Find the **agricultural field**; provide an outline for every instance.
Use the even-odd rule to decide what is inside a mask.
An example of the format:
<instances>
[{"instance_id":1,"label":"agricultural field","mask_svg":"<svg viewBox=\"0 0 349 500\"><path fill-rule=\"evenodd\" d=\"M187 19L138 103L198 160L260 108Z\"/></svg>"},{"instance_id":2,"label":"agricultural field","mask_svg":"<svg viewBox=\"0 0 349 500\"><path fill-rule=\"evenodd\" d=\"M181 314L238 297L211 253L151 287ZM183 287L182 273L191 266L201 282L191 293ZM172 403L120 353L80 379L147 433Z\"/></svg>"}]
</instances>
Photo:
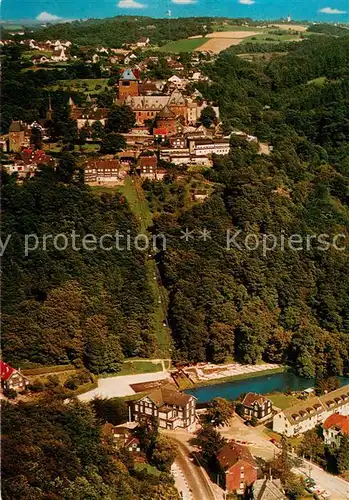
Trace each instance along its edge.
<instances>
[{"instance_id":1,"label":"agricultural field","mask_svg":"<svg viewBox=\"0 0 349 500\"><path fill-rule=\"evenodd\" d=\"M197 49L201 46L206 43L207 39L203 37L198 38L191 38L172 41L163 46L158 49L161 52L177 53L184 52L191 52Z\"/></svg>"},{"instance_id":2,"label":"agricultural field","mask_svg":"<svg viewBox=\"0 0 349 500\"><path fill-rule=\"evenodd\" d=\"M297 42L302 40L299 35L291 34L283 34L269 33L266 31L236 30L238 31L218 31L207 35L207 42L195 49L197 51L209 51L216 54L232 46L253 42L254 43L262 43L262 44L292 41Z\"/></svg>"},{"instance_id":3,"label":"agricultural field","mask_svg":"<svg viewBox=\"0 0 349 500\"><path fill-rule=\"evenodd\" d=\"M291 41L298 42L303 40L297 35L287 34L279 35L266 33L264 34L260 34L253 36L247 38L242 40L241 41L242 44L251 42L258 43L262 43L289 42Z\"/></svg>"},{"instance_id":4,"label":"agricultural field","mask_svg":"<svg viewBox=\"0 0 349 500\"><path fill-rule=\"evenodd\" d=\"M103 92L108 84L108 78L101 78L99 79L86 79L64 80L60 80L54 85L47 87L48 90L66 90L78 92L91 93L95 94Z\"/></svg>"}]
</instances>

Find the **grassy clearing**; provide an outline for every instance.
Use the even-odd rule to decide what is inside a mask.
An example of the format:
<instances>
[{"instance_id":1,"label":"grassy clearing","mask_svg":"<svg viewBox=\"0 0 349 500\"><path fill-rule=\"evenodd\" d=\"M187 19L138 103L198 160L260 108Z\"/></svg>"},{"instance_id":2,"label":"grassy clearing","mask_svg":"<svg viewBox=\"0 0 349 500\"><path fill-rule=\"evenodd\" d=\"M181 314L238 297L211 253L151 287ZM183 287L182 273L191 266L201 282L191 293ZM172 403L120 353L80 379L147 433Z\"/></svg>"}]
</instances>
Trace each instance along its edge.
<instances>
[{"instance_id":1,"label":"grassy clearing","mask_svg":"<svg viewBox=\"0 0 349 500\"><path fill-rule=\"evenodd\" d=\"M169 329L163 325L164 320L166 316L166 294L164 288L159 284L156 266L154 260L150 259L146 263L149 282L153 295L155 303L154 310L153 324L157 339L159 351L159 355L166 357L170 357L171 341L171 337ZM127 199L134 214L139 222L141 231L146 234L147 229L152 223L152 215L148 203L146 199L139 179L136 178L126 177L124 185L116 187Z\"/></svg>"},{"instance_id":2,"label":"grassy clearing","mask_svg":"<svg viewBox=\"0 0 349 500\"><path fill-rule=\"evenodd\" d=\"M150 373L154 373L162 371L162 364L159 362L154 363L152 360L128 360L123 363L122 370L115 374L111 374L110 376L119 376L139 374Z\"/></svg>"},{"instance_id":3,"label":"grassy clearing","mask_svg":"<svg viewBox=\"0 0 349 500\"><path fill-rule=\"evenodd\" d=\"M48 51L50 50L45 51L35 50L31 50L26 52L25 51L22 55L22 57L24 60L28 60L33 58L34 56L39 58L44 56L50 59L53 54L53 51Z\"/></svg>"},{"instance_id":4,"label":"grassy clearing","mask_svg":"<svg viewBox=\"0 0 349 500\"><path fill-rule=\"evenodd\" d=\"M95 194L99 194L106 193L112 194L116 192L116 188L115 187L101 186L90 186L90 188Z\"/></svg>"},{"instance_id":5,"label":"grassy clearing","mask_svg":"<svg viewBox=\"0 0 349 500\"><path fill-rule=\"evenodd\" d=\"M273 405L282 410L292 406L300 402L299 401L295 396L283 394L284 393L272 393L265 396L267 397L272 401Z\"/></svg>"},{"instance_id":6,"label":"grassy clearing","mask_svg":"<svg viewBox=\"0 0 349 500\"><path fill-rule=\"evenodd\" d=\"M252 26L240 26L229 24L224 24L226 25L220 24L213 24L212 27L212 31L218 31L222 32L229 31L258 31L265 32L265 29L260 27Z\"/></svg>"},{"instance_id":7,"label":"grassy clearing","mask_svg":"<svg viewBox=\"0 0 349 500\"><path fill-rule=\"evenodd\" d=\"M116 189L124 195L127 199L132 211L136 217L140 225L141 230L144 231L151 225L152 221L152 217L146 200L142 189L139 183L138 179L130 177L126 177L124 185L119 185Z\"/></svg>"},{"instance_id":8,"label":"grassy clearing","mask_svg":"<svg viewBox=\"0 0 349 500\"><path fill-rule=\"evenodd\" d=\"M99 152L100 148L100 146L99 144L91 143L86 143L88 144L80 145L75 145L74 147L74 151L79 152L88 152L86 153L93 152Z\"/></svg>"},{"instance_id":9,"label":"grassy clearing","mask_svg":"<svg viewBox=\"0 0 349 500\"><path fill-rule=\"evenodd\" d=\"M286 367L277 368L268 370L263 370L256 372L241 374L232 376L213 379L195 383L194 388L223 383L231 382L241 380L254 378L259 377L266 375L270 375L286 371Z\"/></svg>"},{"instance_id":10,"label":"grassy clearing","mask_svg":"<svg viewBox=\"0 0 349 500\"><path fill-rule=\"evenodd\" d=\"M241 44L252 43L250 42L256 43L260 43L264 44L271 43L293 41L297 42L301 40L300 36L287 34L280 35L265 33L264 34L256 35L249 37L248 37L241 41Z\"/></svg>"},{"instance_id":11,"label":"grassy clearing","mask_svg":"<svg viewBox=\"0 0 349 500\"><path fill-rule=\"evenodd\" d=\"M108 78L101 78L99 79L84 79L64 80L60 80L54 85L46 87L47 90L59 90L57 89L67 90L75 92L90 93L96 94L104 91L105 87L108 86ZM100 88L96 89L96 86L100 86Z\"/></svg>"},{"instance_id":12,"label":"grassy clearing","mask_svg":"<svg viewBox=\"0 0 349 500\"><path fill-rule=\"evenodd\" d=\"M308 81L307 83L308 85L312 84L321 86L324 85L327 80L327 78L325 77L319 77Z\"/></svg>"},{"instance_id":13,"label":"grassy clearing","mask_svg":"<svg viewBox=\"0 0 349 500\"><path fill-rule=\"evenodd\" d=\"M158 49L161 52L179 53L182 52L191 52L193 51L208 41L208 38L196 38L194 39L184 39L180 40L172 41L163 46Z\"/></svg>"},{"instance_id":14,"label":"grassy clearing","mask_svg":"<svg viewBox=\"0 0 349 500\"><path fill-rule=\"evenodd\" d=\"M135 463L135 470L140 471L146 472L148 474L152 475L157 476L161 475L161 471L160 471L156 468L146 463Z\"/></svg>"}]
</instances>

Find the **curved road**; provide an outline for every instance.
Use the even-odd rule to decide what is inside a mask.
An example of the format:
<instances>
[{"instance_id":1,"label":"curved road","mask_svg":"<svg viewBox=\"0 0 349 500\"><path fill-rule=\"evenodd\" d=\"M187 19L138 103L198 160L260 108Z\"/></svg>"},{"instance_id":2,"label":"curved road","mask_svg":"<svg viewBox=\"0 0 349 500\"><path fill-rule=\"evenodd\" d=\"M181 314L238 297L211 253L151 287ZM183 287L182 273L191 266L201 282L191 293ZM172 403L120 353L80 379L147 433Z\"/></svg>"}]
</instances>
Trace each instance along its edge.
<instances>
[{"instance_id":1,"label":"curved road","mask_svg":"<svg viewBox=\"0 0 349 500\"><path fill-rule=\"evenodd\" d=\"M216 500L216 497L206 473L203 468L193 463L190 459L190 451L183 443L171 435L167 434L176 444L178 448L178 453L175 462L183 473L186 481L194 499L197 500Z\"/></svg>"}]
</instances>

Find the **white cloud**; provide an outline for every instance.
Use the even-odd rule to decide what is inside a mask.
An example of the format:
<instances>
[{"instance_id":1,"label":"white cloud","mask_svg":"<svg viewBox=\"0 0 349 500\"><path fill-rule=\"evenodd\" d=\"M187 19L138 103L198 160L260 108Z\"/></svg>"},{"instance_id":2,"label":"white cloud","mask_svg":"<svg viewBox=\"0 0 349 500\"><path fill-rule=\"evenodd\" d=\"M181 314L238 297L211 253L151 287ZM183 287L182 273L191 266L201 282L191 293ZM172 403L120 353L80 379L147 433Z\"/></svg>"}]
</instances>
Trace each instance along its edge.
<instances>
[{"instance_id":1,"label":"white cloud","mask_svg":"<svg viewBox=\"0 0 349 500\"><path fill-rule=\"evenodd\" d=\"M339 14L344 14L347 12L342 10L336 9L334 9L330 7L326 7L319 10L319 12L326 14L334 14L332 15Z\"/></svg>"},{"instance_id":2,"label":"white cloud","mask_svg":"<svg viewBox=\"0 0 349 500\"><path fill-rule=\"evenodd\" d=\"M253 0L238 0L238 4L239 3L243 5L252 5L256 2Z\"/></svg>"},{"instance_id":3,"label":"white cloud","mask_svg":"<svg viewBox=\"0 0 349 500\"><path fill-rule=\"evenodd\" d=\"M138 9L146 7L146 5L141 3L134 0L120 0L117 5L119 8L132 9Z\"/></svg>"},{"instance_id":4,"label":"white cloud","mask_svg":"<svg viewBox=\"0 0 349 500\"><path fill-rule=\"evenodd\" d=\"M172 0L172 2L173 4L182 5L194 4L197 3L196 0Z\"/></svg>"},{"instance_id":5,"label":"white cloud","mask_svg":"<svg viewBox=\"0 0 349 500\"><path fill-rule=\"evenodd\" d=\"M35 18L38 20L44 22L49 22L58 21L62 19L61 17L51 14L47 12L42 12Z\"/></svg>"}]
</instances>

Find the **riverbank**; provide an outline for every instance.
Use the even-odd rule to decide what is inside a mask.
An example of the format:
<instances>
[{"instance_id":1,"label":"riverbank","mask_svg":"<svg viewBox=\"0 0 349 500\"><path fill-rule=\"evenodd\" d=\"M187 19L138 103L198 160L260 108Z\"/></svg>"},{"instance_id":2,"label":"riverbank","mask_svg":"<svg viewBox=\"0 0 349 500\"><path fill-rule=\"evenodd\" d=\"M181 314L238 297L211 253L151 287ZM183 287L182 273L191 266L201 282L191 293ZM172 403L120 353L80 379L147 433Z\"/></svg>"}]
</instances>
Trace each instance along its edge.
<instances>
[{"instance_id":1,"label":"riverbank","mask_svg":"<svg viewBox=\"0 0 349 500\"><path fill-rule=\"evenodd\" d=\"M206 403L217 397L221 397L233 401L239 398L243 393L254 392L260 394L272 394L285 393L285 391L299 392L314 386L314 379L306 379L298 376L285 367L283 371L277 369L275 373L262 372L256 373L252 376L228 381L223 382L220 380L208 385L203 385L185 390L186 393L196 397L198 403ZM341 386L349 384L349 378L343 377L339 377L339 381Z\"/></svg>"},{"instance_id":2,"label":"riverbank","mask_svg":"<svg viewBox=\"0 0 349 500\"><path fill-rule=\"evenodd\" d=\"M285 372L289 370L289 367L285 366L276 368L268 369L262 369L258 371L250 372L246 372L241 374L224 377L218 377L213 379L196 382L192 385L192 389L226 383L249 379L256 378L264 376L272 375Z\"/></svg>"}]
</instances>

